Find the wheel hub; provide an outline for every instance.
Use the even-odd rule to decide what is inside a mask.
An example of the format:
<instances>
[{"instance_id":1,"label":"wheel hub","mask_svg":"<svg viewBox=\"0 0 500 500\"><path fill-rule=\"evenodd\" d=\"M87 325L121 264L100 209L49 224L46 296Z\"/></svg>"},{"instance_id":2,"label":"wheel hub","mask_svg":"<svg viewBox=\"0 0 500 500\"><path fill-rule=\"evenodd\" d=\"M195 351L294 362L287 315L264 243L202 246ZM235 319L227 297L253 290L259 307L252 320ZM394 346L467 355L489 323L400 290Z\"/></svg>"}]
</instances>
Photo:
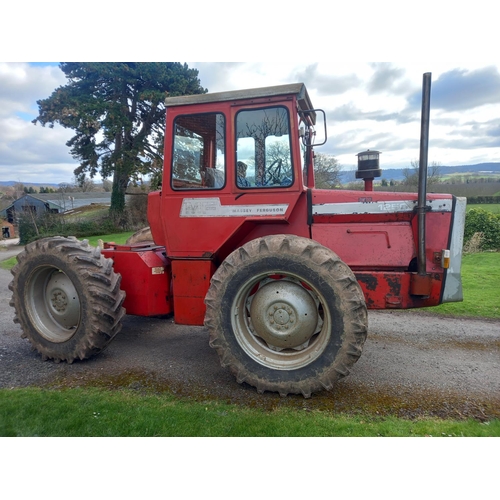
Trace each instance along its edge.
<instances>
[{"instance_id":1,"label":"wheel hub","mask_svg":"<svg viewBox=\"0 0 500 500\"><path fill-rule=\"evenodd\" d=\"M74 327L78 324L80 312L80 302L75 288L72 282L64 273L58 272L54 272L47 283L46 292L47 303L53 317L60 325L66 328L70 328Z\"/></svg>"},{"instance_id":2,"label":"wheel hub","mask_svg":"<svg viewBox=\"0 0 500 500\"><path fill-rule=\"evenodd\" d=\"M54 309L58 312L64 312L68 304L66 295L61 291L55 291L51 299L52 305Z\"/></svg>"},{"instance_id":3,"label":"wheel hub","mask_svg":"<svg viewBox=\"0 0 500 500\"><path fill-rule=\"evenodd\" d=\"M273 306L273 311L270 312L269 315L272 316L271 324L276 323L277 327L282 326L288 326L288 323L293 323L293 311L288 307L283 305Z\"/></svg>"},{"instance_id":4,"label":"wheel hub","mask_svg":"<svg viewBox=\"0 0 500 500\"><path fill-rule=\"evenodd\" d=\"M299 284L286 280L274 280L262 286L254 295L250 308L250 315L255 335L266 341L269 346L282 349L289 348L296 348L304 344L314 335L318 322L317 306L311 295Z\"/></svg>"}]
</instances>

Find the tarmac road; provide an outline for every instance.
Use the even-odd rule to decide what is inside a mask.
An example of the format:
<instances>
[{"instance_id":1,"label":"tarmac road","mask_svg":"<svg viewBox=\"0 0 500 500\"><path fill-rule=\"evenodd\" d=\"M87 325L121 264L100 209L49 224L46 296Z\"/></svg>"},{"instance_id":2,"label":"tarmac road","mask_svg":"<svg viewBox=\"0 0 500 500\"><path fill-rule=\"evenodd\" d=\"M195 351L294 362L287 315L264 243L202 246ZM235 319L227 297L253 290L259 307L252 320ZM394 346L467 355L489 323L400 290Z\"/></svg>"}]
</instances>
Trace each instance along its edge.
<instances>
[{"instance_id":1,"label":"tarmac road","mask_svg":"<svg viewBox=\"0 0 500 500\"><path fill-rule=\"evenodd\" d=\"M216 352L208 346L208 334L205 328L174 325L172 318L145 318L126 316L123 322L123 329L105 351L90 360L71 364L42 361L38 353L32 350L29 341L21 338L21 327L13 323L14 311L9 305L11 293L8 289L11 273L0 268L0 388L35 386L52 387L96 386L137 390L171 391L196 400L217 400L255 407L270 408L290 406L311 410L318 409L335 412L367 412L378 415L393 415L411 418L426 416L458 418L472 417L483 421L500 417L500 321L443 318L412 312L369 312L369 334L362 355L349 376L339 383L333 392L323 392L306 399L301 396L282 397L273 393L258 394L251 386L238 384L228 370L221 368ZM0 261L7 257L4 249L0 254Z\"/></svg>"}]
</instances>

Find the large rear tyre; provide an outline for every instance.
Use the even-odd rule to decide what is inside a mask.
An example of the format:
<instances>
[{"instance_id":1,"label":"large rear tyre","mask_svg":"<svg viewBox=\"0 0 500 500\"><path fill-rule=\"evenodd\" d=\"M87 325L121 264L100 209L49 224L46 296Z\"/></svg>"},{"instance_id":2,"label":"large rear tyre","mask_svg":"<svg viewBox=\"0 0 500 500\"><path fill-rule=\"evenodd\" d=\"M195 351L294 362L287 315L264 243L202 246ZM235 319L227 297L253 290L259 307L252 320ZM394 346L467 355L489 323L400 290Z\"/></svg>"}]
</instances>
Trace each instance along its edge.
<instances>
[{"instance_id":1,"label":"large rear tyre","mask_svg":"<svg viewBox=\"0 0 500 500\"><path fill-rule=\"evenodd\" d=\"M24 251L17 256L18 263L11 271L14 277L8 288L14 293L9 304L15 308L14 322L19 323L23 330L23 337L27 337L35 349L46 359L71 363L76 359L86 359L102 351L121 329L121 320L126 312L122 305L126 294L120 290L121 276L113 271L112 261L101 255L100 249L90 246L86 240L82 242L73 237L54 237L36 241L26 246Z\"/></svg>"},{"instance_id":2,"label":"large rear tyre","mask_svg":"<svg viewBox=\"0 0 500 500\"><path fill-rule=\"evenodd\" d=\"M206 300L205 324L210 334L210 346L217 350L223 367L229 367L239 383L245 382L257 388L257 392L272 391L285 395L290 393L301 394L305 397L324 389L331 390L337 381L348 374L350 369L360 356L367 333L367 311L363 293L351 270L334 252L309 239L287 235L273 235L251 241L229 255L213 276Z\"/></svg>"}]
</instances>

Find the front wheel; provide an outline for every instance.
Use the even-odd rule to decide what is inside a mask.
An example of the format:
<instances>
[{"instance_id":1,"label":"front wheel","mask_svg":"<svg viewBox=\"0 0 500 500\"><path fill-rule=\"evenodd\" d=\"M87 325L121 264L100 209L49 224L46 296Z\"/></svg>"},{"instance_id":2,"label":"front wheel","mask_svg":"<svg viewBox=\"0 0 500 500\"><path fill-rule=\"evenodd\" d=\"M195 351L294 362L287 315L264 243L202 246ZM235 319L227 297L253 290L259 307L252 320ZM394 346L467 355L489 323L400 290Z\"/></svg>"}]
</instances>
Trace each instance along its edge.
<instances>
[{"instance_id":1,"label":"front wheel","mask_svg":"<svg viewBox=\"0 0 500 500\"><path fill-rule=\"evenodd\" d=\"M43 359L72 362L76 359L85 359L103 350L121 329L121 320L126 312L122 305L126 294L120 289L121 276L113 271L111 259L107 259L101 255L99 248L91 247L87 241L79 241L73 237L54 237L36 241L26 246L24 251L17 256L18 263L11 271L14 277L8 288L14 293L10 305L16 308L14 322L19 323L23 331L23 337L27 337L35 349L41 354Z\"/></svg>"},{"instance_id":2,"label":"front wheel","mask_svg":"<svg viewBox=\"0 0 500 500\"><path fill-rule=\"evenodd\" d=\"M351 270L334 252L309 239L287 235L275 235L253 240L235 251L225 260L214 275L206 299L207 309L205 323L210 333L210 345L217 350L223 366L228 366L235 375L239 383L245 382L257 388L258 392L274 391L284 395L291 393L301 393L306 397L322 389L330 390L337 381L348 374L351 367L360 356L367 332L367 312L363 294Z\"/></svg>"}]
</instances>

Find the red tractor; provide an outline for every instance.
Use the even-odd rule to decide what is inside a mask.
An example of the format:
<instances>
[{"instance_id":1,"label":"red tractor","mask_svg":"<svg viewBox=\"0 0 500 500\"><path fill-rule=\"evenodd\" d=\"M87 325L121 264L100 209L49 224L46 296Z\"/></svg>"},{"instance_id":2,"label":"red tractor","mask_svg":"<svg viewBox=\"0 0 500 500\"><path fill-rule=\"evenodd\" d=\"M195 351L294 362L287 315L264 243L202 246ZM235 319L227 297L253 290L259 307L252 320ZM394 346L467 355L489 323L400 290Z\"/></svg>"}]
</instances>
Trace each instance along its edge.
<instances>
[{"instance_id":1,"label":"red tractor","mask_svg":"<svg viewBox=\"0 0 500 500\"><path fill-rule=\"evenodd\" d=\"M367 309L402 309L431 306L462 299L460 268L466 201L448 194L427 194L425 185L430 78L426 73L424 80L419 194L372 191L371 181L379 174L378 165L371 165L369 151L356 176L365 180L365 191L315 189L314 170L315 123L322 111L314 109L303 83L247 90L167 98L163 183L161 190L148 194L148 217L152 240L122 245L108 243L97 249L75 238L55 237L32 242L18 257L11 286L15 320L43 358L71 362L89 357L103 350L120 330L122 317L126 314L145 316L173 315L176 324L205 325L223 366L231 369L239 383L247 382L261 392L297 393L308 397L314 392L332 388L339 379L347 375L361 353L367 333Z\"/></svg>"}]
</instances>

